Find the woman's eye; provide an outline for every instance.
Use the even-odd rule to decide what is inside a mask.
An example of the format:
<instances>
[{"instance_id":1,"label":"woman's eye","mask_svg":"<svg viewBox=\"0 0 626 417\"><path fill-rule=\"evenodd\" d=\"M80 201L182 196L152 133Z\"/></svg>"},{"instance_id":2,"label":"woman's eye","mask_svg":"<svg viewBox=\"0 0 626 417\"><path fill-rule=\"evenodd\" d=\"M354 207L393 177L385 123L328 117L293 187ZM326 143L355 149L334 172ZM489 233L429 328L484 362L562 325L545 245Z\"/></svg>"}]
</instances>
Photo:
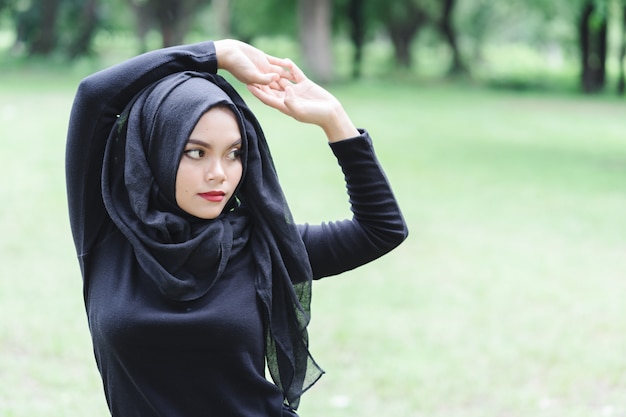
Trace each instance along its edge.
<instances>
[{"instance_id":1,"label":"woman's eye","mask_svg":"<svg viewBox=\"0 0 626 417\"><path fill-rule=\"evenodd\" d=\"M199 149L187 149L189 150L185 150L184 154L188 157L194 159L199 159L203 157L205 152Z\"/></svg>"},{"instance_id":2,"label":"woman's eye","mask_svg":"<svg viewBox=\"0 0 626 417\"><path fill-rule=\"evenodd\" d=\"M239 159L241 154L241 150L239 149L232 149L227 155L227 159L231 160L235 160Z\"/></svg>"}]
</instances>

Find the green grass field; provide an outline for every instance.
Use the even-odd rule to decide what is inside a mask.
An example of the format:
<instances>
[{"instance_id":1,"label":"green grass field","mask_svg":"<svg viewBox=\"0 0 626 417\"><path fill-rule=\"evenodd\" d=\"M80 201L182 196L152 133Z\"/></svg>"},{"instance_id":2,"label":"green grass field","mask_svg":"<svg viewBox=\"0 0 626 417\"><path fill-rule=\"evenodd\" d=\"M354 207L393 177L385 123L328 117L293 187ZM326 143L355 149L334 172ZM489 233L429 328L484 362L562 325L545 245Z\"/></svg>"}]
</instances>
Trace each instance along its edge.
<instances>
[{"instance_id":1,"label":"green grass field","mask_svg":"<svg viewBox=\"0 0 626 417\"><path fill-rule=\"evenodd\" d=\"M300 412L303 417L377 416L430 417L601 417L626 416L626 100L535 93L517 94L446 85L372 81L333 87L358 125L369 129L409 224L411 236L395 253L355 271L319 282L314 286L312 352L328 374L304 397ZM65 131L73 93L80 73L9 71L0 78L0 190L0 415L6 417L107 416L107 411L92 352L82 302L81 281L67 222L63 169ZM340 219L350 215L340 173L321 133L251 102L266 130L285 189L298 222Z\"/></svg>"}]
</instances>

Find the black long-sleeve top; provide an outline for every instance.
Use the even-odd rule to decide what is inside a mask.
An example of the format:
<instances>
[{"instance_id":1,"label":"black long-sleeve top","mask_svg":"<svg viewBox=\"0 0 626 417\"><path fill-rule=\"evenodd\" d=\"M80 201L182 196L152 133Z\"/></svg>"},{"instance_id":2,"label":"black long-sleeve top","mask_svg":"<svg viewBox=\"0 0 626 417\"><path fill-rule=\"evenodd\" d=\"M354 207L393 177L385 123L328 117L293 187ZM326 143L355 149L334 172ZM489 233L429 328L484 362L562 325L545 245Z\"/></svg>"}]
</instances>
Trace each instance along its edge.
<instances>
[{"instance_id":1,"label":"black long-sleeve top","mask_svg":"<svg viewBox=\"0 0 626 417\"><path fill-rule=\"evenodd\" d=\"M284 408L281 390L264 377L264 325L254 286L254 268L251 254L244 247L232 257L221 279L201 298L187 302L175 302L163 296L138 264L131 245L110 219L102 201L101 184L102 162L106 140L117 117L132 98L146 86L172 73L187 70L217 72L217 63L213 41L170 48L148 53L87 77L79 86L70 118L66 155L66 169L70 222L83 277L85 305L97 364L102 377L106 397L112 416L223 417L279 417L293 412ZM330 145L344 173L353 214L352 219L315 225L300 225L299 230L307 250L315 279L337 274L355 268L381 256L400 244L407 237L407 228L386 177L375 156L369 136L363 131L360 136Z\"/></svg>"}]
</instances>

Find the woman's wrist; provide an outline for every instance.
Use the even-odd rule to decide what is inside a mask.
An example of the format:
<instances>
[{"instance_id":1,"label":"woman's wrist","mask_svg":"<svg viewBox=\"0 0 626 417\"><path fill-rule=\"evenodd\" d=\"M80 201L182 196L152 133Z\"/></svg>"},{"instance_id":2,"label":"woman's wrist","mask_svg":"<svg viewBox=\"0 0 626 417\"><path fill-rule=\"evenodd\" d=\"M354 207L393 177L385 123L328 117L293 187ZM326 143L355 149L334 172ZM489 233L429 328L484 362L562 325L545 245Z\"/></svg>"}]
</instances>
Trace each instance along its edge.
<instances>
[{"instance_id":1,"label":"woman's wrist","mask_svg":"<svg viewBox=\"0 0 626 417\"><path fill-rule=\"evenodd\" d=\"M352 138L360 135L360 133L353 123L348 115L341 105L339 104L329 116L326 122L325 122L319 126L324 130L329 142L337 142L343 140Z\"/></svg>"},{"instance_id":2,"label":"woman's wrist","mask_svg":"<svg viewBox=\"0 0 626 417\"><path fill-rule=\"evenodd\" d=\"M218 69L228 70L227 65L228 67L227 58L230 50L232 50L232 46L234 41L229 39L220 40L214 41L214 45L216 56Z\"/></svg>"}]
</instances>

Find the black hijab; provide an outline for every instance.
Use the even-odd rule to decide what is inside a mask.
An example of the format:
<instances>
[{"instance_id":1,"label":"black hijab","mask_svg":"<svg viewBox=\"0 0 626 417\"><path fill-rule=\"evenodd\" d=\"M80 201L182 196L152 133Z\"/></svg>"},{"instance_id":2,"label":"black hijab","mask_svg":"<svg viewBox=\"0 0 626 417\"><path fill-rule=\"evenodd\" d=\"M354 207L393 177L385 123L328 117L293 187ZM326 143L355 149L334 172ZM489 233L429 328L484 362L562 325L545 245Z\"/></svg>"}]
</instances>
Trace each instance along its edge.
<instances>
[{"instance_id":1,"label":"black hijab","mask_svg":"<svg viewBox=\"0 0 626 417\"><path fill-rule=\"evenodd\" d=\"M283 392L285 403L293 409L297 408L301 394L320 378L323 372L308 352L307 326L309 321L312 273L304 245L293 220L279 182L266 140L257 120L233 87L219 75L194 72L183 72L166 77L140 92L121 114L108 139L103 166L102 188L105 205L113 221L131 243L139 263L166 297L181 302L193 300L203 296L220 277L235 247L248 243L256 266L255 288L262 303L267 328L266 353L268 368L274 381ZM222 214L214 220L202 220L188 214L177 206L175 198L176 173L184 148L195 125L202 115L215 106L228 106L237 118L242 136L242 153L243 175L235 194Z\"/></svg>"}]
</instances>

